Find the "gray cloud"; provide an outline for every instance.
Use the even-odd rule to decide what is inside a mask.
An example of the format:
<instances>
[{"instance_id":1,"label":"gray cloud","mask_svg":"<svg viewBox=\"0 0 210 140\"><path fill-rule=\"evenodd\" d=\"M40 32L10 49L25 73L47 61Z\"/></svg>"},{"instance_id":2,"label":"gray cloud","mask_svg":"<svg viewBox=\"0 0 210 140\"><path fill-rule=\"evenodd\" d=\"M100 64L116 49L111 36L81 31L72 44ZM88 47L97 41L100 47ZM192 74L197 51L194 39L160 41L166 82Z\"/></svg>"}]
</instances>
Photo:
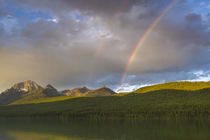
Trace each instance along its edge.
<instances>
[{"instance_id":1,"label":"gray cloud","mask_svg":"<svg viewBox=\"0 0 210 140\"><path fill-rule=\"evenodd\" d=\"M0 63L2 67L0 71L4 80L0 80L0 85L3 89L11 83L30 79L38 81L42 84L51 83L60 88L65 87L73 87L83 85L87 85L91 87L98 87L102 85L106 85L115 89L119 84L120 79L125 66L132 51L145 31L148 27L167 5L170 1L163 0L156 3L152 0L135 0L131 1L125 0L110 0L106 1L92 0L79 0L75 1L71 0L52 1L48 0L26 0L20 0L12 4L36 11L40 10L44 12L52 14L52 18L57 18L58 22L44 18L28 21L23 25L19 23L23 23L22 18L16 17L14 13L10 15L17 21L18 29L15 28L11 34L6 33L4 26L0 26L1 37L0 42ZM192 79L196 78L193 73L189 74L192 71L209 69L209 53L210 39L209 26L204 23L202 17L199 13L194 13L188 8L179 8L184 3L179 3L171 9L149 35L137 53L134 60L130 65L125 84L131 86L133 85L155 83L166 81L170 81Z\"/></svg>"},{"instance_id":2,"label":"gray cloud","mask_svg":"<svg viewBox=\"0 0 210 140\"><path fill-rule=\"evenodd\" d=\"M35 1L31 0L21 0L16 3L17 4L26 4L30 5L39 9L41 8L45 9L49 9L57 12L61 12L72 9L78 9L82 11L98 13L103 14L108 13L113 15L113 13L125 11L129 10L133 5L137 4L141 4L148 5L150 4L152 0L114 0L116 1L110 0L105 1L101 0L76 0L78 1L70 0L62 0L58 1L54 0L55 1L49 0L39 0Z\"/></svg>"}]
</instances>

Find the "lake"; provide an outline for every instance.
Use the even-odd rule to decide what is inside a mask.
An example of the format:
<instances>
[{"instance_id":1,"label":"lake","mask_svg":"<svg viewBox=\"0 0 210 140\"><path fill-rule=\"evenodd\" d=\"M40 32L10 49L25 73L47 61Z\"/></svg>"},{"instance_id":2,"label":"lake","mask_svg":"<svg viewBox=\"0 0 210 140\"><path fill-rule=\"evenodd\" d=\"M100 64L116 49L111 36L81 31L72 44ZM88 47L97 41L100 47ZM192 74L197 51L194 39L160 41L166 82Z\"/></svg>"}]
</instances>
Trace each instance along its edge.
<instances>
[{"instance_id":1,"label":"lake","mask_svg":"<svg viewBox=\"0 0 210 140\"><path fill-rule=\"evenodd\" d=\"M189 121L168 121L152 120L136 121L114 120L105 121L81 120L70 120L66 121L52 120L9 120L5 119L0 121L0 140L210 140L210 121L197 121L193 120Z\"/></svg>"}]
</instances>

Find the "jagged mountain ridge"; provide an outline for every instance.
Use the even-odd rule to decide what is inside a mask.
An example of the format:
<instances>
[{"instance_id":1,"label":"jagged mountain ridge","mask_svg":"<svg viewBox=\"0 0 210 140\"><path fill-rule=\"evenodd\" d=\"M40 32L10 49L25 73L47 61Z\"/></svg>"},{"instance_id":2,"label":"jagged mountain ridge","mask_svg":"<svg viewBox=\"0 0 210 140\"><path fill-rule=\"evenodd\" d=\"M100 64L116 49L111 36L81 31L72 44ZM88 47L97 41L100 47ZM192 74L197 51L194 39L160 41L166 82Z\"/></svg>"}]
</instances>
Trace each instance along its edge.
<instances>
[{"instance_id":1,"label":"jagged mountain ridge","mask_svg":"<svg viewBox=\"0 0 210 140\"><path fill-rule=\"evenodd\" d=\"M100 88L95 90L91 90L86 87L76 88L72 90L65 90L60 92L55 88L51 85L49 84L45 87L44 88L35 82L30 80L27 81L18 83L14 85L10 88L6 90L0 94L0 105L7 104L15 103L19 103L36 99L44 98L48 97L67 96L73 97L80 96L87 96L91 97L104 96L110 96L116 94L115 92L108 88L104 86Z\"/></svg>"},{"instance_id":2,"label":"jagged mountain ridge","mask_svg":"<svg viewBox=\"0 0 210 140\"><path fill-rule=\"evenodd\" d=\"M56 96L60 96L60 92L58 92L58 90L51 85L49 84L42 90L43 94L45 94L47 96L52 97Z\"/></svg>"},{"instance_id":3,"label":"jagged mountain ridge","mask_svg":"<svg viewBox=\"0 0 210 140\"><path fill-rule=\"evenodd\" d=\"M73 96L71 97L78 96L88 96L92 97L103 96L110 96L116 94L115 92L108 88L104 86L101 86L103 87L93 90L89 89L86 87L76 88L72 90L65 90L61 92L63 94L67 96Z\"/></svg>"},{"instance_id":4,"label":"jagged mountain ridge","mask_svg":"<svg viewBox=\"0 0 210 140\"><path fill-rule=\"evenodd\" d=\"M61 91L62 94L68 96L73 96L71 97L78 96L85 96L88 91L89 91L91 90L86 87L82 87L80 88L76 88L71 90L67 90Z\"/></svg>"}]
</instances>

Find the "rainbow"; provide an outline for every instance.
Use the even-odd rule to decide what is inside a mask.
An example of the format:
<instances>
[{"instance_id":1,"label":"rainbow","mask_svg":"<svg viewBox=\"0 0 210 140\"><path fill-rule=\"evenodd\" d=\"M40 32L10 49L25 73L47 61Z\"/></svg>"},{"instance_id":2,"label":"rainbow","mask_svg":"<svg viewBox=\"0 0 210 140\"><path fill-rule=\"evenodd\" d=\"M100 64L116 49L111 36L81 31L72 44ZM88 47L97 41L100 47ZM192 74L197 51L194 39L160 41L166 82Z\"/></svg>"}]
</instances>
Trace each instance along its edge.
<instances>
[{"instance_id":1,"label":"rainbow","mask_svg":"<svg viewBox=\"0 0 210 140\"><path fill-rule=\"evenodd\" d=\"M133 61L135 57L137 52L138 52L138 49L142 46L149 35L159 22L166 14L175 4L178 1L176 0L172 0L172 1L161 13L152 23L146 30L143 35L138 42L136 46L132 52L125 67L120 83L120 85L122 85L124 81L128 71L130 65Z\"/></svg>"},{"instance_id":2,"label":"rainbow","mask_svg":"<svg viewBox=\"0 0 210 140\"><path fill-rule=\"evenodd\" d=\"M97 48L96 51L95 55L93 56L94 58L92 64L92 69L90 71L90 81L89 79L90 83L92 81L92 77L94 73L94 69L96 61L97 61L103 52L105 48L105 43L102 39L99 43ZM129 0L123 0L121 4L119 4L119 8L116 8L116 14L121 12L122 11L124 11L126 7L129 3ZM120 15L114 16L115 14L113 14L113 17L111 19L111 24L109 25L115 25L115 22L119 21L118 20L119 17L120 19ZM111 29L112 31L112 28Z\"/></svg>"}]
</instances>

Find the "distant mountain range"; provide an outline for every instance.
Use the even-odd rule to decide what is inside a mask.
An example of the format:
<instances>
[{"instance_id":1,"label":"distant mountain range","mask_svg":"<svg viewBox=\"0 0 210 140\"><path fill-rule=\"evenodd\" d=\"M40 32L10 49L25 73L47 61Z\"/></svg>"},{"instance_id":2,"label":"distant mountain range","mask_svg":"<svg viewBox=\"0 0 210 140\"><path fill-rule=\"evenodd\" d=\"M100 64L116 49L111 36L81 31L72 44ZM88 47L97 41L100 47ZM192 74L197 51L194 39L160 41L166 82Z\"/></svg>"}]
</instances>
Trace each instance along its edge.
<instances>
[{"instance_id":1,"label":"distant mountain range","mask_svg":"<svg viewBox=\"0 0 210 140\"><path fill-rule=\"evenodd\" d=\"M0 94L0 105L9 104L13 103L14 102L20 103L26 101L48 97L67 96L73 97L84 96L92 97L105 96L110 96L116 94L115 92L108 88L104 86L100 88L95 90L91 90L86 87L76 88L72 90L64 90L59 92L58 90L51 85L49 84L45 87L40 86L40 85L33 81L29 80L28 81L22 82L16 84L10 88L6 90Z\"/></svg>"}]
</instances>

